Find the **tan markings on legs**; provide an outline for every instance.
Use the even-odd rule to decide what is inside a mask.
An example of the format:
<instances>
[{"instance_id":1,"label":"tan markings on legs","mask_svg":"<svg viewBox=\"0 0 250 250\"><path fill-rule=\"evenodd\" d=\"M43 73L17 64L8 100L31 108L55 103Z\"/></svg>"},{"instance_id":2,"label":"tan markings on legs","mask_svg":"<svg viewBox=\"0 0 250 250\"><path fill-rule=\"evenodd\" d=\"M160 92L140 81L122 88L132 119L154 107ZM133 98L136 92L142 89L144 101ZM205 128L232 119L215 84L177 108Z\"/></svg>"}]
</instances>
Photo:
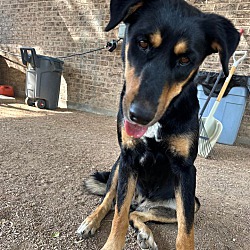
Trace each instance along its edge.
<instances>
[{"instance_id":1,"label":"tan markings on legs","mask_svg":"<svg viewBox=\"0 0 250 250\"><path fill-rule=\"evenodd\" d=\"M180 188L179 188L175 190L175 194L177 209L178 232L178 233L176 241L176 250L194 250L194 227L193 225L189 233L187 233L186 219L185 219L183 202Z\"/></svg>"},{"instance_id":2,"label":"tan markings on legs","mask_svg":"<svg viewBox=\"0 0 250 250\"><path fill-rule=\"evenodd\" d=\"M188 46L187 42L185 40L181 40L175 45L174 49L174 53L177 55L183 54L187 52Z\"/></svg>"},{"instance_id":3,"label":"tan markings on legs","mask_svg":"<svg viewBox=\"0 0 250 250\"><path fill-rule=\"evenodd\" d=\"M134 228L138 230L138 232L137 239L138 243L142 249L146 248L147 249L158 249L156 244L154 240L153 233L145 223L146 222L148 221L152 221L164 223L173 223L177 222L176 215L177 214L168 214L157 210L159 209L155 208L145 212L143 212L135 211L130 214L130 221L132 221Z\"/></svg>"},{"instance_id":4,"label":"tan markings on legs","mask_svg":"<svg viewBox=\"0 0 250 250\"><path fill-rule=\"evenodd\" d=\"M117 206L116 204L114 218L112 222L112 227L111 232L107 241L102 250L122 250L125 243L125 237L128 229L129 221L129 211L136 184L136 179L132 177L131 176L128 180L127 192L125 197L124 202L119 211Z\"/></svg>"},{"instance_id":5,"label":"tan markings on legs","mask_svg":"<svg viewBox=\"0 0 250 250\"><path fill-rule=\"evenodd\" d=\"M150 35L150 41L152 45L152 46L156 48L160 46L162 42L162 38L161 33L158 29L155 33Z\"/></svg>"},{"instance_id":6,"label":"tan markings on legs","mask_svg":"<svg viewBox=\"0 0 250 250\"><path fill-rule=\"evenodd\" d=\"M130 220L132 220L135 228L139 229L142 227L147 226L143 223L149 221L150 221L166 223L175 223L177 222L177 218L175 217L170 218L162 216L159 216L155 213L150 211L146 212L143 212L135 211L130 214Z\"/></svg>"},{"instance_id":7,"label":"tan markings on legs","mask_svg":"<svg viewBox=\"0 0 250 250\"><path fill-rule=\"evenodd\" d=\"M189 156L190 148L192 147L193 143L193 137L194 137L192 133L188 133L190 134L174 135L169 138L169 143L171 152L175 155L180 155L186 158Z\"/></svg>"},{"instance_id":8,"label":"tan markings on legs","mask_svg":"<svg viewBox=\"0 0 250 250\"><path fill-rule=\"evenodd\" d=\"M118 165L113 176L112 183L110 189L105 196L101 204L97 207L93 213L86 218L84 222L91 224L92 227L96 228L96 229L100 227L100 223L110 210L114 199L116 195L117 186L118 180L118 173L119 167Z\"/></svg>"}]
</instances>

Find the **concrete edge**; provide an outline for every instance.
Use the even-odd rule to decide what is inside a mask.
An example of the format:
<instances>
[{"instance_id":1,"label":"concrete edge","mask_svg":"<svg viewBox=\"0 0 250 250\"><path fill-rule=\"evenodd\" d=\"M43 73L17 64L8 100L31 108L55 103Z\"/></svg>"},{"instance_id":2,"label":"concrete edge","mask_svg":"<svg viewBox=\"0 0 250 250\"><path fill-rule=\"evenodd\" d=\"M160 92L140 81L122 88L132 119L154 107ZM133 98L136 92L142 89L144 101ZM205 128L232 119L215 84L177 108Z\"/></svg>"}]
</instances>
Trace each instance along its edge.
<instances>
[{"instance_id":1,"label":"concrete edge","mask_svg":"<svg viewBox=\"0 0 250 250\"><path fill-rule=\"evenodd\" d=\"M10 97L2 95L0 95L0 104L2 104L15 103L16 101L17 100L13 97Z\"/></svg>"},{"instance_id":2,"label":"concrete edge","mask_svg":"<svg viewBox=\"0 0 250 250\"><path fill-rule=\"evenodd\" d=\"M67 102L67 108L69 109L73 109L81 111L90 112L88 113L93 113L101 115L112 116L110 117L115 117L117 116L117 112L110 110L94 107L89 105L76 103L72 102Z\"/></svg>"}]
</instances>

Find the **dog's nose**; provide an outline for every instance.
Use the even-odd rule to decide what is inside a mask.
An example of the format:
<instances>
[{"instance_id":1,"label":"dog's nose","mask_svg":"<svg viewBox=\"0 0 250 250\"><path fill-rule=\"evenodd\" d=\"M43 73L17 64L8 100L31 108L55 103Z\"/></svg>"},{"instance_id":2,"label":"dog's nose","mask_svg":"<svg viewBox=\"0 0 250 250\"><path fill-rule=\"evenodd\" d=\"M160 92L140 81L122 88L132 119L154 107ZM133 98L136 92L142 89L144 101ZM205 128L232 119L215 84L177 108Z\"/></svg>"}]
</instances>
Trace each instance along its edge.
<instances>
[{"instance_id":1,"label":"dog's nose","mask_svg":"<svg viewBox=\"0 0 250 250\"><path fill-rule=\"evenodd\" d=\"M150 109L147 108L140 105L138 105L134 103L132 103L130 107L129 114L131 121L132 121L141 125L146 125L153 120L154 116L154 112Z\"/></svg>"}]
</instances>

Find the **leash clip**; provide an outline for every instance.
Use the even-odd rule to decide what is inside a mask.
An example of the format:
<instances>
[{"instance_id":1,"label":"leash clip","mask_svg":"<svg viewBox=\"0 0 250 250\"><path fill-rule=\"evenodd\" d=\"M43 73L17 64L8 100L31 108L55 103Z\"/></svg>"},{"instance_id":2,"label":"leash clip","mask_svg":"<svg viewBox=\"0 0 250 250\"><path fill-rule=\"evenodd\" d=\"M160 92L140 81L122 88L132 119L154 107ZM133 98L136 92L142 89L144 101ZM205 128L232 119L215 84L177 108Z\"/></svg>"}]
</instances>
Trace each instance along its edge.
<instances>
[{"instance_id":1,"label":"leash clip","mask_svg":"<svg viewBox=\"0 0 250 250\"><path fill-rule=\"evenodd\" d=\"M117 41L115 40L111 40L113 41L107 42L106 48L107 48L109 52L112 52L116 49L117 45Z\"/></svg>"}]
</instances>

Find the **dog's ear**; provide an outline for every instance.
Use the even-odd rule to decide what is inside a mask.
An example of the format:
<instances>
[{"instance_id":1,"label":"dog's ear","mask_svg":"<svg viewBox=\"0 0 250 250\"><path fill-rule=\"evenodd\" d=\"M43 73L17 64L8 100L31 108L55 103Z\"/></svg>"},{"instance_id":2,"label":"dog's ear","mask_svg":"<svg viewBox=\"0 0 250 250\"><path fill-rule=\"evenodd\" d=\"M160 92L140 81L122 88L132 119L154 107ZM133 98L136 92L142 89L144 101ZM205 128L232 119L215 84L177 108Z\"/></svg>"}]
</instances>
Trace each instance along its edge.
<instances>
[{"instance_id":1,"label":"dog's ear","mask_svg":"<svg viewBox=\"0 0 250 250\"><path fill-rule=\"evenodd\" d=\"M229 60L232 55L236 49L238 45L240 39L240 35L231 22L227 19L221 16L214 14L206 14L203 23L203 27L202 27L206 34L206 39L208 43L208 54L219 52L220 59L224 73L227 76L229 73L228 66Z\"/></svg>"},{"instance_id":2,"label":"dog's ear","mask_svg":"<svg viewBox=\"0 0 250 250\"><path fill-rule=\"evenodd\" d=\"M110 5L110 20L108 24L105 29L105 31L108 31L112 29L117 25L123 20L133 13L139 8L143 5L143 4L142 0L111 0Z\"/></svg>"}]
</instances>

